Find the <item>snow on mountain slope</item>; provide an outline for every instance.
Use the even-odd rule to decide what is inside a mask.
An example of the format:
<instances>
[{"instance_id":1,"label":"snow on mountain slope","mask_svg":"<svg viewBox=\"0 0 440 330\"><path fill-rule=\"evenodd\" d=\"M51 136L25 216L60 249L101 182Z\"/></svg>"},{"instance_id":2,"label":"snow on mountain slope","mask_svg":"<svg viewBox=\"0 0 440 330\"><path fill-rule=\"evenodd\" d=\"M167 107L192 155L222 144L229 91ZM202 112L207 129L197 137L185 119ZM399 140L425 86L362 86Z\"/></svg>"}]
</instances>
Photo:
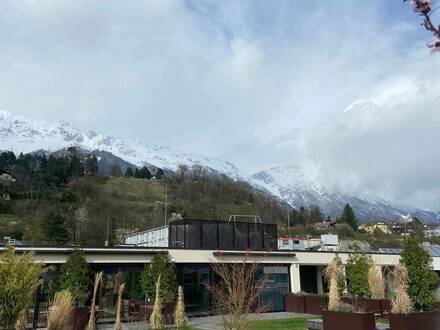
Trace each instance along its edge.
<instances>
[{"instance_id":1,"label":"snow on mountain slope","mask_svg":"<svg viewBox=\"0 0 440 330\"><path fill-rule=\"evenodd\" d=\"M364 220L381 220L402 219L406 217L416 216L428 222L436 222L440 220L437 214L405 206L396 205L382 199L363 196L355 197L328 191L321 185L310 175L305 173L299 168L293 165L287 165L289 166L277 167L256 173L249 179L252 184L263 188L287 202L296 208L303 206L318 205L325 215L337 216L341 214L343 207L348 203L353 207L358 217Z\"/></svg>"},{"instance_id":2,"label":"snow on mountain slope","mask_svg":"<svg viewBox=\"0 0 440 330\"><path fill-rule=\"evenodd\" d=\"M244 178L233 164L214 158L192 153L184 153L167 146L147 144L139 141L117 138L92 132L82 133L65 122L53 123L10 114L6 112L0 111L0 150L10 150L16 153L26 153L43 150L49 152L54 152L74 145L85 150L107 152L127 162L138 166L151 165L173 171L180 165L194 166L199 165L218 173L223 173L234 179L240 179ZM324 213L333 216L339 215L346 203L351 204L360 219L389 219L416 216L429 222L440 222L440 217L434 213L407 207L398 206L383 200L351 196L330 192L310 175L293 165L289 165L259 172L246 179L251 185L263 189L296 207L312 205L318 205Z\"/></svg>"},{"instance_id":3,"label":"snow on mountain slope","mask_svg":"<svg viewBox=\"0 0 440 330\"><path fill-rule=\"evenodd\" d=\"M16 116L0 110L0 150L10 150L16 153L27 153L39 150L43 150L49 152L72 146L77 146L90 151L96 150L109 152L122 159L137 166L152 165L165 169L176 170L179 165L183 164L188 166L199 165L213 171L223 173L235 179L241 178L238 169L232 164L222 160L193 153L184 153L167 146L148 144L135 140L117 138L92 132L82 133L66 122L54 123L33 119L21 116Z\"/></svg>"}]
</instances>

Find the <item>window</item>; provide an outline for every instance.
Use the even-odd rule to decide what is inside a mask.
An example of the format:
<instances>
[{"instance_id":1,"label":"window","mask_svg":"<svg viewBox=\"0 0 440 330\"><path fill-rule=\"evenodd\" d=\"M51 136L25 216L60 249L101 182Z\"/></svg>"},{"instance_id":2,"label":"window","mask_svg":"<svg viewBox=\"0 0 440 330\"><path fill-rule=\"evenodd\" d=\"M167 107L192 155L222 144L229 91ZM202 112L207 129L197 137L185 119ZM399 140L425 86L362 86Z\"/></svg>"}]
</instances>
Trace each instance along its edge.
<instances>
[{"instance_id":1,"label":"window","mask_svg":"<svg viewBox=\"0 0 440 330\"><path fill-rule=\"evenodd\" d=\"M218 222L218 243L219 249L229 250L233 250L234 248L234 244L233 237L234 239L233 227L233 223L222 222Z\"/></svg>"}]
</instances>

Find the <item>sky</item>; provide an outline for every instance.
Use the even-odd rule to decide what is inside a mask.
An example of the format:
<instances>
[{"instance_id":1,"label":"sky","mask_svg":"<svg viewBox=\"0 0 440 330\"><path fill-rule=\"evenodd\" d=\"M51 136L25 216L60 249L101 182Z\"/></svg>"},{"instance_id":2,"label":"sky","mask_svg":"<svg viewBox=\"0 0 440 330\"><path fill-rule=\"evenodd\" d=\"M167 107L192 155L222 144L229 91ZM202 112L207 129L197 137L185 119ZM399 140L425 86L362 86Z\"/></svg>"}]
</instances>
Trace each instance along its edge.
<instances>
[{"instance_id":1,"label":"sky","mask_svg":"<svg viewBox=\"0 0 440 330\"><path fill-rule=\"evenodd\" d=\"M338 0L334 1L302 0L223 0L189 1L155 0L2 0L0 4L0 110L41 119L66 121L81 129L172 146L182 150L209 155L230 161L247 174L276 166L295 164L312 173L329 189L340 192L378 196L440 212L440 54L432 54L425 46L432 38L420 25L420 19L411 9L409 3L398 0Z\"/></svg>"}]
</instances>

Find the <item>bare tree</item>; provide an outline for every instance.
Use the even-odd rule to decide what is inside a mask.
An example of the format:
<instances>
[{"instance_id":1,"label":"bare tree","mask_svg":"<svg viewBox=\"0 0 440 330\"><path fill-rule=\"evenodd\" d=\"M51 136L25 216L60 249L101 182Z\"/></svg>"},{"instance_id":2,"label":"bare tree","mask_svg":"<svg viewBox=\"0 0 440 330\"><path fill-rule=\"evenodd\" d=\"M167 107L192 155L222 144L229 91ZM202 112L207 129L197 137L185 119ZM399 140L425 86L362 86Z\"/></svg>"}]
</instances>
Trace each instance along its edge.
<instances>
[{"instance_id":1,"label":"bare tree","mask_svg":"<svg viewBox=\"0 0 440 330\"><path fill-rule=\"evenodd\" d=\"M222 324L224 329L244 330L249 328L249 313L255 313L257 314L265 311L270 307L267 305L262 305L259 299L268 277L264 275L258 279L256 278L257 272L261 266L261 258L257 257L253 257L247 252L240 261L233 262L225 260L224 256L218 257L218 262L212 263L211 266L213 270L219 277L219 283L215 285L210 286L209 289L212 295L213 307L222 316Z\"/></svg>"},{"instance_id":2,"label":"bare tree","mask_svg":"<svg viewBox=\"0 0 440 330\"><path fill-rule=\"evenodd\" d=\"M428 32L429 31L434 35L434 39L429 43L428 42L428 47L434 50L440 50L440 25L437 26L433 24L432 17L433 13L439 9L440 5L437 0L411 0L414 11L424 19L422 24ZM409 1L405 0L403 1Z\"/></svg>"}]
</instances>

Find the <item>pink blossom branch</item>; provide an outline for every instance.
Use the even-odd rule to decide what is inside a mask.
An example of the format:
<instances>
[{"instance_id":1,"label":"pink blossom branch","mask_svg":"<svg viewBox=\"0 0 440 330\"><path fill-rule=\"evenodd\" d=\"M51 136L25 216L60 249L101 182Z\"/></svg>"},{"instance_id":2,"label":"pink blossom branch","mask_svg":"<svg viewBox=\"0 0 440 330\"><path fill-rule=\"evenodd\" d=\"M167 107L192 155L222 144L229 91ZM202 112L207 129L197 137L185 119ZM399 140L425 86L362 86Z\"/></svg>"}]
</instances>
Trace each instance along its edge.
<instances>
[{"instance_id":1,"label":"pink blossom branch","mask_svg":"<svg viewBox=\"0 0 440 330\"><path fill-rule=\"evenodd\" d=\"M423 21L422 25L424 26L426 30L431 32L435 36L434 40L428 43L428 47L438 50L440 49L440 25L436 27L432 21L431 16L439 7L432 9L431 5L434 3L429 0L412 0L412 4L414 11L423 17ZM408 0L403 0L406 1Z\"/></svg>"}]
</instances>

